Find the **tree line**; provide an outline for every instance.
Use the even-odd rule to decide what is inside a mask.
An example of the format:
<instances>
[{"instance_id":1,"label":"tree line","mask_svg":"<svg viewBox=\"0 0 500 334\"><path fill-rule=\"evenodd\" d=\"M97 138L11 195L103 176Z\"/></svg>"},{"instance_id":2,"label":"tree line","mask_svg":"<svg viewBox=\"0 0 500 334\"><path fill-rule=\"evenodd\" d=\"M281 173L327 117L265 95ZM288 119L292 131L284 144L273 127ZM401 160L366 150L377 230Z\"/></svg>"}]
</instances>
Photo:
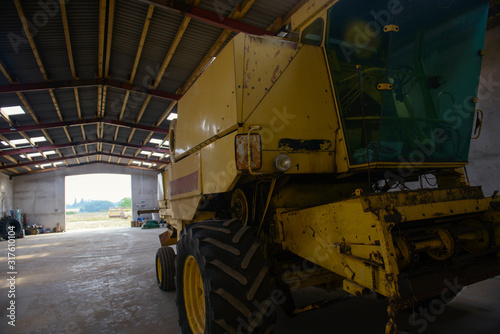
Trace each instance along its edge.
<instances>
[{"instance_id":1,"label":"tree line","mask_svg":"<svg viewBox=\"0 0 500 334\"><path fill-rule=\"evenodd\" d=\"M86 200L82 199L79 201L75 200L73 204L67 204L65 209L79 209L80 212L94 212L107 211L111 208L115 208L118 207L126 209L131 209L131 198L126 197L116 203L110 201L104 200Z\"/></svg>"}]
</instances>

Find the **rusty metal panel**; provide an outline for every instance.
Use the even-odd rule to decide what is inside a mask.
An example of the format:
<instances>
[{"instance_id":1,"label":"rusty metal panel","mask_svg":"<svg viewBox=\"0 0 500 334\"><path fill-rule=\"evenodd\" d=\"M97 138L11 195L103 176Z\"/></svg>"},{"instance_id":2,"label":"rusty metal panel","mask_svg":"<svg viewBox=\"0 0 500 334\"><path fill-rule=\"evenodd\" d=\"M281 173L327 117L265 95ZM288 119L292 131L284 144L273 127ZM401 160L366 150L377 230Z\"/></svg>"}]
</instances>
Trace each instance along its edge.
<instances>
[{"instance_id":1,"label":"rusty metal panel","mask_svg":"<svg viewBox=\"0 0 500 334\"><path fill-rule=\"evenodd\" d=\"M299 51L299 46L296 42L275 38L264 37L249 35L245 35L243 81L241 84L243 88L242 96L243 102L243 107L241 111L241 123L247 119L267 93L271 90L274 85Z\"/></svg>"},{"instance_id":2,"label":"rusty metal panel","mask_svg":"<svg viewBox=\"0 0 500 334\"><path fill-rule=\"evenodd\" d=\"M248 170L248 164L249 166L248 157L248 135L246 134L236 135L235 141L236 159L236 166L238 170ZM250 137L251 166L253 170L259 170L262 166L262 155L261 138L259 134L251 134Z\"/></svg>"},{"instance_id":3,"label":"rusty metal panel","mask_svg":"<svg viewBox=\"0 0 500 334\"><path fill-rule=\"evenodd\" d=\"M391 237L387 232L387 227L372 212L362 212L362 202L358 199L350 199L338 202L296 211L279 212L281 224L282 243L284 248L362 286L376 291L384 296L393 296L398 294L398 288L394 281L389 281L388 274L398 274Z\"/></svg>"}]
</instances>

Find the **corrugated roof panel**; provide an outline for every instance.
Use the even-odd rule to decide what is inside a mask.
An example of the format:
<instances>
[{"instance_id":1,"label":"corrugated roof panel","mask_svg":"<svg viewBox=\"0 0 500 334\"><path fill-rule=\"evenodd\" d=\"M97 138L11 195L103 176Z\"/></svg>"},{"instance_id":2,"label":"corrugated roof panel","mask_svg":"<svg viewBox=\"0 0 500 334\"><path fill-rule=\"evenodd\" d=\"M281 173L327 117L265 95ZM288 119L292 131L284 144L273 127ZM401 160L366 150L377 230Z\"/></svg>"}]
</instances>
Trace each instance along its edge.
<instances>
[{"instance_id":1,"label":"corrugated roof panel","mask_svg":"<svg viewBox=\"0 0 500 334\"><path fill-rule=\"evenodd\" d=\"M188 70L192 72L206 55L223 30L223 29L214 26L197 20L192 20L188 27L171 62L172 66Z\"/></svg>"},{"instance_id":2,"label":"corrugated roof panel","mask_svg":"<svg viewBox=\"0 0 500 334\"><path fill-rule=\"evenodd\" d=\"M11 75L13 80L18 80L22 83L44 82L43 77L39 69L25 33L17 11L13 1L1 1L0 7L0 11L2 15L0 22L0 30L3 32L0 36L0 57ZM22 5L24 11L29 8L28 4L32 5L33 1L28 2L23 2ZM2 84L8 84L8 81L2 79ZM34 30L31 35L36 35ZM3 75L0 75L3 79Z\"/></svg>"},{"instance_id":3,"label":"corrugated roof panel","mask_svg":"<svg viewBox=\"0 0 500 334\"><path fill-rule=\"evenodd\" d=\"M162 81L160 82L159 89L170 92L175 92L178 88L182 86L196 68L221 33L222 29L197 20L191 20L175 52L169 65L166 70ZM155 67L157 64L145 61L144 63L151 68ZM143 75L147 75L147 73L140 73Z\"/></svg>"},{"instance_id":4,"label":"corrugated roof panel","mask_svg":"<svg viewBox=\"0 0 500 334\"><path fill-rule=\"evenodd\" d=\"M79 165L79 163L77 159L75 158L69 158L66 160L68 164L70 167ZM83 160L85 159L81 159L79 160ZM86 163L86 160L85 161Z\"/></svg>"},{"instance_id":5,"label":"corrugated roof panel","mask_svg":"<svg viewBox=\"0 0 500 334\"><path fill-rule=\"evenodd\" d=\"M137 129L135 133L133 139L133 143L137 145L142 145L143 142L146 138L149 135L150 131L141 130Z\"/></svg>"},{"instance_id":6,"label":"corrugated roof panel","mask_svg":"<svg viewBox=\"0 0 500 334\"><path fill-rule=\"evenodd\" d=\"M122 143L126 143L129 136L132 130L131 128L125 127L119 127L119 130L117 140L118 141Z\"/></svg>"},{"instance_id":7,"label":"corrugated roof panel","mask_svg":"<svg viewBox=\"0 0 500 334\"><path fill-rule=\"evenodd\" d=\"M79 145L75 147L75 151L76 150L78 155L86 154L85 145Z\"/></svg>"},{"instance_id":8,"label":"corrugated roof panel","mask_svg":"<svg viewBox=\"0 0 500 334\"><path fill-rule=\"evenodd\" d=\"M74 154L73 150L70 148L60 148L59 150L63 156L73 156ZM75 149L76 151L76 146ZM78 154L78 151L77 152Z\"/></svg>"},{"instance_id":9,"label":"corrugated roof panel","mask_svg":"<svg viewBox=\"0 0 500 334\"><path fill-rule=\"evenodd\" d=\"M129 98L127 102L126 108L123 115L122 121L129 122L134 122L139 112L142 107L147 96L146 95L141 93L131 92ZM117 105L120 105L120 111L122 107L120 104L119 104Z\"/></svg>"},{"instance_id":10,"label":"corrugated roof panel","mask_svg":"<svg viewBox=\"0 0 500 334\"><path fill-rule=\"evenodd\" d=\"M118 119L123 105L123 101L126 94L126 90L121 90L108 87L107 89L104 118Z\"/></svg>"},{"instance_id":11,"label":"corrugated roof panel","mask_svg":"<svg viewBox=\"0 0 500 334\"><path fill-rule=\"evenodd\" d=\"M135 153L136 149L128 147L125 150L123 155L128 156L126 155L130 156Z\"/></svg>"},{"instance_id":12,"label":"corrugated roof panel","mask_svg":"<svg viewBox=\"0 0 500 334\"><path fill-rule=\"evenodd\" d=\"M121 150L123 149L123 146L115 144L116 145L104 144L105 146L109 146L109 149L110 153L117 154L121 154Z\"/></svg>"},{"instance_id":13,"label":"corrugated roof panel","mask_svg":"<svg viewBox=\"0 0 500 334\"><path fill-rule=\"evenodd\" d=\"M63 129L61 128L52 128L46 130L52 140L57 144L68 143L68 140L66 135Z\"/></svg>"},{"instance_id":14,"label":"corrugated roof panel","mask_svg":"<svg viewBox=\"0 0 500 334\"><path fill-rule=\"evenodd\" d=\"M183 16L157 7L154 11L152 17L142 54L134 81L135 84L147 88L153 83L157 75L167 53L177 33L182 21Z\"/></svg>"},{"instance_id":15,"label":"corrugated roof panel","mask_svg":"<svg viewBox=\"0 0 500 334\"><path fill-rule=\"evenodd\" d=\"M125 81L129 80L140 40L144 23L148 9L148 5L135 1L128 1L118 0L116 3L113 29L112 44L110 60L110 76L115 79Z\"/></svg>"},{"instance_id":16,"label":"corrugated roof panel","mask_svg":"<svg viewBox=\"0 0 500 334\"><path fill-rule=\"evenodd\" d=\"M118 158L114 157L111 157L111 163L118 163Z\"/></svg>"},{"instance_id":17,"label":"corrugated roof panel","mask_svg":"<svg viewBox=\"0 0 500 334\"><path fill-rule=\"evenodd\" d=\"M253 5L245 16L241 20L241 21L255 26L260 28L265 29L274 22L276 18L285 16L300 0L275 0L271 1L263 0L257 0Z\"/></svg>"},{"instance_id":18,"label":"corrugated roof panel","mask_svg":"<svg viewBox=\"0 0 500 334\"><path fill-rule=\"evenodd\" d=\"M146 124L144 125L152 126L161 116L169 105L171 101L169 101L164 99L152 98L149 103L147 108L144 113L141 120L141 124Z\"/></svg>"},{"instance_id":19,"label":"corrugated roof panel","mask_svg":"<svg viewBox=\"0 0 500 334\"><path fill-rule=\"evenodd\" d=\"M81 127L79 126L70 126L72 127L68 127L68 130L72 139L73 142L80 142L84 140L81 130Z\"/></svg>"},{"instance_id":20,"label":"corrugated roof panel","mask_svg":"<svg viewBox=\"0 0 500 334\"><path fill-rule=\"evenodd\" d=\"M239 0L230 0L226 1L218 0L204 0L199 3L198 7L218 14L224 16L229 16L236 4L242 2L243 0L237 1Z\"/></svg>"},{"instance_id":21,"label":"corrugated roof panel","mask_svg":"<svg viewBox=\"0 0 500 334\"><path fill-rule=\"evenodd\" d=\"M118 130L118 134L116 140L119 143L125 143L128 137L128 134L125 134L125 132L127 129L128 128L118 127L117 126ZM114 134L116 129L116 127L114 131L113 129L113 136Z\"/></svg>"},{"instance_id":22,"label":"corrugated roof panel","mask_svg":"<svg viewBox=\"0 0 500 334\"><path fill-rule=\"evenodd\" d=\"M174 66L171 63L167 68L163 77L163 78L158 87L159 90L169 92L176 92L178 88L181 88L194 70L195 69L185 69Z\"/></svg>"},{"instance_id":23,"label":"corrugated roof panel","mask_svg":"<svg viewBox=\"0 0 500 334\"><path fill-rule=\"evenodd\" d=\"M64 121L71 121L78 120L78 115L75 97L74 91L71 89L61 89L59 90L54 90L54 94L55 96Z\"/></svg>"},{"instance_id":24,"label":"corrugated roof panel","mask_svg":"<svg viewBox=\"0 0 500 334\"><path fill-rule=\"evenodd\" d=\"M102 147L102 151L100 152L105 153L110 153L110 150L112 146L107 144L103 144ZM105 156L106 159L109 157Z\"/></svg>"},{"instance_id":25,"label":"corrugated roof panel","mask_svg":"<svg viewBox=\"0 0 500 334\"><path fill-rule=\"evenodd\" d=\"M99 1L71 0L66 6L67 10L68 22L71 39L73 54L77 75L81 79L94 79L98 71L99 12Z\"/></svg>"},{"instance_id":26,"label":"corrugated roof panel","mask_svg":"<svg viewBox=\"0 0 500 334\"><path fill-rule=\"evenodd\" d=\"M89 144L88 146L87 144L87 149L89 154L92 154L97 153L97 144Z\"/></svg>"},{"instance_id":27,"label":"corrugated roof panel","mask_svg":"<svg viewBox=\"0 0 500 334\"><path fill-rule=\"evenodd\" d=\"M93 140L97 138L97 132L96 125L94 124L88 124L83 126L87 140ZM80 129L81 131L81 126Z\"/></svg>"},{"instance_id":28,"label":"corrugated roof panel","mask_svg":"<svg viewBox=\"0 0 500 334\"><path fill-rule=\"evenodd\" d=\"M106 140L113 141L114 139L114 137L116 126L111 125L107 124L104 124L103 139Z\"/></svg>"},{"instance_id":29,"label":"corrugated roof panel","mask_svg":"<svg viewBox=\"0 0 500 334\"><path fill-rule=\"evenodd\" d=\"M79 88L78 91L79 98L81 111L83 118L95 118L97 115L97 105L98 87L85 87L83 88Z\"/></svg>"},{"instance_id":30,"label":"corrugated roof panel","mask_svg":"<svg viewBox=\"0 0 500 334\"><path fill-rule=\"evenodd\" d=\"M34 110L38 118L41 122L48 123L59 122L60 120L55 109L54 104L48 91L34 91L24 93L27 100Z\"/></svg>"},{"instance_id":31,"label":"corrugated roof panel","mask_svg":"<svg viewBox=\"0 0 500 334\"><path fill-rule=\"evenodd\" d=\"M72 79L63 26L59 5L56 3L37 1L34 0L30 1L23 1L22 4L26 17L33 25L32 33L34 41L40 55L41 61L44 66L46 73L50 80L59 81ZM43 6L44 3L48 5Z\"/></svg>"},{"instance_id":32,"label":"corrugated roof panel","mask_svg":"<svg viewBox=\"0 0 500 334\"><path fill-rule=\"evenodd\" d=\"M83 139L81 132L81 130L79 126L68 126L70 127L66 127L69 134L73 142L77 141L82 141Z\"/></svg>"}]
</instances>

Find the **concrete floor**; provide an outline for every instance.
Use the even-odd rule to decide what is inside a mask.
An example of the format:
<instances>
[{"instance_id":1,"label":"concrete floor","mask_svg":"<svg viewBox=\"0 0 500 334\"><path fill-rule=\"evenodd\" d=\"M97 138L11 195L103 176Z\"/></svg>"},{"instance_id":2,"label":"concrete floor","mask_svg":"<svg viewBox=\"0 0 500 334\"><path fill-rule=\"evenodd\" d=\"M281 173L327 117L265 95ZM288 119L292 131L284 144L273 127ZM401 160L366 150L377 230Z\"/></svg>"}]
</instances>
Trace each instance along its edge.
<instances>
[{"instance_id":1,"label":"concrete floor","mask_svg":"<svg viewBox=\"0 0 500 334\"><path fill-rule=\"evenodd\" d=\"M156 285L154 269L154 256L159 244L157 237L161 230L142 230L134 228L113 229L32 236L16 240L16 264L17 268L16 295L16 327L7 326L8 286L5 278L7 271L7 241L0 242L0 267L1 273L0 292L0 333L181 333L177 323L177 312L175 304L175 293L166 293L159 290ZM500 276L466 288L455 301L448 305L441 314L426 320L419 316L412 327L408 322L409 314L400 315L402 328L406 328L412 333L500 333ZM351 300L290 319L280 312L274 334L293 333L383 333L386 320L385 304L373 298ZM298 303L307 299L319 300L329 297L319 289L308 289L298 293Z\"/></svg>"}]
</instances>

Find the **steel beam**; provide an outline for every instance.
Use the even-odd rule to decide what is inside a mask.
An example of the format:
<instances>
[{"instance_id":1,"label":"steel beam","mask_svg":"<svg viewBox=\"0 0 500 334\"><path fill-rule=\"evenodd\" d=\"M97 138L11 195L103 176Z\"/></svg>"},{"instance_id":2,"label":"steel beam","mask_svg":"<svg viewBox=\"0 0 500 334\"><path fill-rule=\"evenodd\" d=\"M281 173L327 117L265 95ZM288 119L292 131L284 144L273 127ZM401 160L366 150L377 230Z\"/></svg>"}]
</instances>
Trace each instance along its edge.
<instances>
[{"instance_id":1,"label":"steel beam","mask_svg":"<svg viewBox=\"0 0 500 334\"><path fill-rule=\"evenodd\" d=\"M40 124L25 126L20 126L13 128L0 128L0 134L12 133L26 131L40 130L44 130L53 128L57 128L69 126L76 126L88 124L102 123L107 124L118 126L127 127L147 131L151 131L166 134L168 134L168 129L164 129L156 127L149 126L116 120L103 118L95 118L91 119L84 119L76 121L68 121L52 123Z\"/></svg>"},{"instance_id":2,"label":"steel beam","mask_svg":"<svg viewBox=\"0 0 500 334\"><path fill-rule=\"evenodd\" d=\"M19 174L6 174L13 177L20 176L29 175L31 174L47 172L57 170L63 168L69 168L78 166L82 165L103 164L107 164L116 166L116 165L120 166L120 165L125 167L143 170L150 170L152 169L147 167L133 166L128 166L124 164L111 163L102 161L94 161L96 162L91 162L81 163L80 165L76 164L72 165L55 167L50 168L46 168L38 170L33 170L28 172L18 173L20 172L14 169L11 171ZM157 171L160 171L159 167Z\"/></svg>"},{"instance_id":3,"label":"steel beam","mask_svg":"<svg viewBox=\"0 0 500 334\"><path fill-rule=\"evenodd\" d=\"M124 159L128 159L142 162L155 163L161 163L161 160L152 160L148 158L139 158L131 156L124 156L116 154L101 152L92 152L94 153L89 153L77 155L67 156L53 159L37 160L39 161L34 160L27 162L14 164L10 164L2 166L0 166L0 170L15 168L24 167L34 165L39 165L49 163L61 162L63 161L83 158L95 155L102 155L114 157Z\"/></svg>"},{"instance_id":4,"label":"steel beam","mask_svg":"<svg viewBox=\"0 0 500 334\"><path fill-rule=\"evenodd\" d=\"M128 83L107 79L93 79L91 80L84 80L62 81L22 84L0 85L0 94L9 93L18 93L36 91L59 89L63 89L87 87L100 87L105 86L128 91L138 93L150 95L153 97L178 101L181 97L181 95L174 94L155 89L146 89L143 87L133 85Z\"/></svg>"},{"instance_id":5,"label":"steel beam","mask_svg":"<svg viewBox=\"0 0 500 334\"><path fill-rule=\"evenodd\" d=\"M197 7L193 5L175 1L155 0L140 0L138 1L152 5L186 15L194 19L199 20L218 27L231 30L235 32L243 32L256 35L274 35L274 33L237 20L212 11Z\"/></svg>"},{"instance_id":6,"label":"steel beam","mask_svg":"<svg viewBox=\"0 0 500 334\"><path fill-rule=\"evenodd\" d=\"M137 86L127 83L106 79L104 81L104 85L115 88L129 91L139 93L146 94L150 95L154 97L172 100L178 101L181 97L181 95L174 94L155 89L146 89L146 87Z\"/></svg>"}]
</instances>

